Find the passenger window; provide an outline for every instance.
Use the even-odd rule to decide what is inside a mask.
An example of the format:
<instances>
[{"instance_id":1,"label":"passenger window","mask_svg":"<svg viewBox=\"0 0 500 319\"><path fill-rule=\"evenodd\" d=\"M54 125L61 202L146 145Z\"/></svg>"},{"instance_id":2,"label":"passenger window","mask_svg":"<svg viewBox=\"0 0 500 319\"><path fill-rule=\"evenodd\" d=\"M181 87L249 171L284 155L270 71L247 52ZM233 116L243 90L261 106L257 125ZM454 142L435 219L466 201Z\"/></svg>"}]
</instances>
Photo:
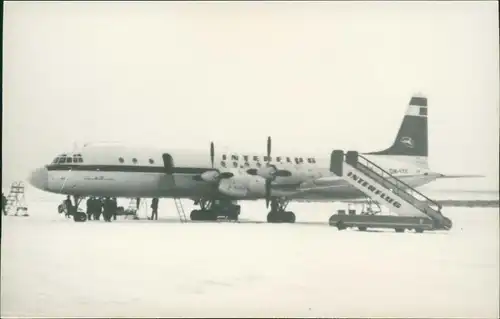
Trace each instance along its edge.
<instances>
[{"instance_id":1,"label":"passenger window","mask_svg":"<svg viewBox=\"0 0 500 319\"><path fill-rule=\"evenodd\" d=\"M149 161L150 164L154 164L154 160L150 158Z\"/></svg>"},{"instance_id":2,"label":"passenger window","mask_svg":"<svg viewBox=\"0 0 500 319\"><path fill-rule=\"evenodd\" d=\"M224 161L227 160L227 156L228 155L224 154L223 153L222 158Z\"/></svg>"},{"instance_id":3,"label":"passenger window","mask_svg":"<svg viewBox=\"0 0 500 319\"><path fill-rule=\"evenodd\" d=\"M236 169L238 167L238 163L237 162L233 162L233 165Z\"/></svg>"},{"instance_id":4,"label":"passenger window","mask_svg":"<svg viewBox=\"0 0 500 319\"><path fill-rule=\"evenodd\" d=\"M221 165L222 167L226 167L226 162L222 161L221 160Z\"/></svg>"},{"instance_id":5,"label":"passenger window","mask_svg":"<svg viewBox=\"0 0 500 319\"><path fill-rule=\"evenodd\" d=\"M281 162L282 157L281 159L281 157L276 157L276 161L279 162Z\"/></svg>"},{"instance_id":6,"label":"passenger window","mask_svg":"<svg viewBox=\"0 0 500 319\"><path fill-rule=\"evenodd\" d=\"M83 163L83 158L79 158L79 162L82 163Z\"/></svg>"},{"instance_id":7,"label":"passenger window","mask_svg":"<svg viewBox=\"0 0 500 319\"><path fill-rule=\"evenodd\" d=\"M238 160L238 156L236 155L232 155L231 158L232 160L236 160L237 161Z\"/></svg>"},{"instance_id":8,"label":"passenger window","mask_svg":"<svg viewBox=\"0 0 500 319\"><path fill-rule=\"evenodd\" d=\"M247 162L249 158L248 155L244 155L243 157L245 162Z\"/></svg>"},{"instance_id":9,"label":"passenger window","mask_svg":"<svg viewBox=\"0 0 500 319\"><path fill-rule=\"evenodd\" d=\"M120 163L124 163L124 159L121 157L118 159Z\"/></svg>"},{"instance_id":10,"label":"passenger window","mask_svg":"<svg viewBox=\"0 0 500 319\"><path fill-rule=\"evenodd\" d=\"M286 157L286 161L289 163L291 163L292 162L290 158L291 157Z\"/></svg>"},{"instance_id":11,"label":"passenger window","mask_svg":"<svg viewBox=\"0 0 500 319\"><path fill-rule=\"evenodd\" d=\"M67 158L66 159L67 164L68 163L72 163L72 159L73 158L69 157Z\"/></svg>"},{"instance_id":12,"label":"passenger window","mask_svg":"<svg viewBox=\"0 0 500 319\"><path fill-rule=\"evenodd\" d=\"M136 158L133 158L132 161L134 164L138 164L136 163L138 162Z\"/></svg>"},{"instance_id":13,"label":"passenger window","mask_svg":"<svg viewBox=\"0 0 500 319\"><path fill-rule=\"evenodd\" d=\"M59 159L58 157L53 160L52 164L57 164L57 163Z\"/></svg>"},{"instance_id":14,"label":"passenger window","mask_svg":"<svg viewBox=\"0 0 500 319\"><path fill-rule=\"evenodd\" d=\"M264 156L264 161L267 161L265 162L269 161L270 158L268 156Z\"/></svg>"},{"instance_id":15,"label":"passenger window","mask_svg":"<svg viewBox=\"0 0 500 319\"><path fill-rule=\"evenodd\" d=\"M259 161L259 157L257 156L253 156L253 160L255 161Z\"/></svg>"},{"instance_id":16,"label":"passenger window","mask_svg":"<svg viewBox=\"0 0 500 319\"><path fill-rule=\"evenodd\" d=\"M294 158L296 164L299 164L299 160L296 156L296 158Z\"/></svg>"}]
</instances>

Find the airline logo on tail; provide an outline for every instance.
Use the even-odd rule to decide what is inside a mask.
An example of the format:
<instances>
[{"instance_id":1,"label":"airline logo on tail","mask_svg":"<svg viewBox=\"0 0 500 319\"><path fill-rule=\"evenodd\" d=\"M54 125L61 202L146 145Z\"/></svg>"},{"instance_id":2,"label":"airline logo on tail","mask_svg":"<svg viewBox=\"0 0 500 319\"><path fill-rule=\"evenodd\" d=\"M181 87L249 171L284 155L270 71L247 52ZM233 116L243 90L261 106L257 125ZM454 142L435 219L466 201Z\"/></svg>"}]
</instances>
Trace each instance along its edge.
<instances>
[{"instance_id":1,"label":"airline logo on tail","mask_svg":"<svg viewBox=\"0 0 500 319\"><path fill-rule=\"evenodd\" d=\"M414 148L414 141L411 137L403 136L400 140L400 142L404 145L409 148Z\"/></svg>"}]
</instances>

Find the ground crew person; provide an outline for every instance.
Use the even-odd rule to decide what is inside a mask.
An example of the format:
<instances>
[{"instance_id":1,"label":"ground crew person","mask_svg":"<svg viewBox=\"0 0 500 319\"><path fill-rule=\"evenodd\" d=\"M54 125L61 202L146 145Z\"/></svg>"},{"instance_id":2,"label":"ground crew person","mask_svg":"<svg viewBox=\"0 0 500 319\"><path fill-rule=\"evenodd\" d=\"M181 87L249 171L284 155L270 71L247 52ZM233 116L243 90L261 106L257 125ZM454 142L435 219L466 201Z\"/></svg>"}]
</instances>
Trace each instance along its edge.
<instances>
[{"instance_id":1,"label":"ground crew person","mask_svg":"<svg viewBox=\"0 0 500 319\"><path fill-rule=\"evenodd\" d=\"M66 213L65 215L68 219L73 213L73 205L69 195L68 195L66 200L64 201L66 209Z\"/></svg>"},{"instance_id":2,"label":"ground crew person","mask_svg":"<svg viewBox=\"0 0 500 319\"><path fill-rule=\"evenodd\" d=\"M86 202L87 209L86 211L87 215L87 219L89 220L93 219L90 217L92 217L94 208L94 199L92 196L88 198Z\"/></svg>"},{"instance_id":3,"label":"ground crew person","mask_svg":"<svg viewBox=\"0 0 500 319\"><path fill-rule=\"evenodd\" d=\"M103 215L104 219L106 222L110 222L111 221L112 209L112 203L110 198L108 197L106 197L104 201L103 210Z\"/></svg>"},{"instance_id":4,"label":"ground crew person","mask_svg":"<svg viewBox=\"0 0 500 319\"><path fill-rule=\"evenodd\" d=\"M152 210L152 215L151 219L153 220L157 220L158 218L158 200L159 202L158 198L154 198L153 197L151 206Z\"/></svg>"},{"instance_id":5,"label":"ground crew person","mask_svg":"<svg viewBox=\"0 0 500 319\"><path fill-rule=\"evenodd\" d=\"M117 218L117 211L118 207L117 205L117 201L116 197L114 197L111 199L112 207L112 215L114 220L118 219Z\"/></svg>"},{"instance_id":6,"label":"ground crew person","mask_svg":"<svg viewBox=\"0 0 500 319\"><path fill-rule=\"evenodd\" d=\"M104 202L103 198L95 198L95 212L96 216L93 218L96 220L100 220L101 213L102 215L103 213L103 208Z\"/></svg>"}]
</instances>

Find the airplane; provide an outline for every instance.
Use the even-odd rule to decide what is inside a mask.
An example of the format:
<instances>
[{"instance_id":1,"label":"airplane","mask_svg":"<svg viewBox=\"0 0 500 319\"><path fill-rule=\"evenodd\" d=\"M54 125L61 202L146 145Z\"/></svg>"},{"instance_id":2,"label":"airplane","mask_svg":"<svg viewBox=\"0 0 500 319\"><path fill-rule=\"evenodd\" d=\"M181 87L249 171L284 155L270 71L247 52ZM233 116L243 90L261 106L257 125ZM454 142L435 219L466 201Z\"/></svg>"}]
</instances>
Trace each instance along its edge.
<instances>
[{"instance_id":1,"label":"airplane","mask_svg":"<svg viewBox=\"0 0 500 319\"><path fill-rule=\"evenodd\" d=\"M364 194L330 171L330 156L307 156L299 154L292 156L271 156L271 138L267 137L267 154L228 152L215 154L214 142L210 144L209 154L200 150L135 147L117 143L87 143L79 150L58 155L51 163L33 171L28 178L29 184L43 191L73 196L76 205L85 196L144 198L190 198L202 209L190 211L190 220L215 220L221 215L237 221L241 208L235 201L266 199L266 208L271 204L267 222L295 223L295 213L286 210L288 203L294 200L348 201L366 198ZM419 187L440 178L481 177L477 175L446 175L431 171L428 164L427 97L419 95L412 95L395 140L389 148L379 151L364 153L365 157L376 163L411 187ZM75 221L84 221L85 217L78 213L74 217Z\"/></svg>"}]
</instances>

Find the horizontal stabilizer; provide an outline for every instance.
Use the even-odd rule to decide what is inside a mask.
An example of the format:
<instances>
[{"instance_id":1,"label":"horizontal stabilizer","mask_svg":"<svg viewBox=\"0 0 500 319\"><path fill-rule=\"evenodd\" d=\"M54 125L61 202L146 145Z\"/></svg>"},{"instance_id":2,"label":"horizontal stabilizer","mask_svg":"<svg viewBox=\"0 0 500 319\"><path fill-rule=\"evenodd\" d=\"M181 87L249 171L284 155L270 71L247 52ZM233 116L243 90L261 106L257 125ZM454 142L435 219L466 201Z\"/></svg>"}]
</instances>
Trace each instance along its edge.
<instances>
[{"instance_id":1,"label":"horizontal stabilizer","mask_svg":"<svg viewBox=\"0 0 500 319\"><path fill-rule=\"evenodd\" d=\"M438 177L441 178L483 178L487 176L481 175L466 175L448 174L442 174Z\"/></svg>"}]
</instances>

